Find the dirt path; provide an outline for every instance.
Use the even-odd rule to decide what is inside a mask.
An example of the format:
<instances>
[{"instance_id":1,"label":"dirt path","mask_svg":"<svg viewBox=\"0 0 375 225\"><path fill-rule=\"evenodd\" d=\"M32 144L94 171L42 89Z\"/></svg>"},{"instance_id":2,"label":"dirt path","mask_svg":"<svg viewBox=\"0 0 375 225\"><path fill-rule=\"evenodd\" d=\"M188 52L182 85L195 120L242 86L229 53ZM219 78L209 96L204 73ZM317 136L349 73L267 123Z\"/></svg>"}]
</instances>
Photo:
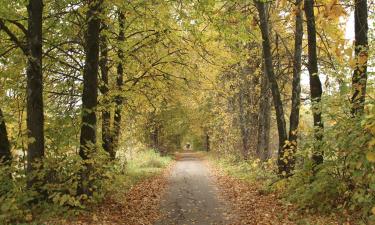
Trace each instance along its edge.
<instances>
[{"instance_id":1,"label":"dirt path","mask_svg":"<svg viewBox=\"0 0 375 225\"><path fill-rule=\"evenodd\" d=\"M169 186L164 197L161 204L162 212L165 214L163 218L156 223L156 225L191 225L189 224L204 225L216 224L218 225L229 224L227 213L229 208L217 198L218 194L218 190L217 187L211 178L209 169L203 161L199 159L195 153L184 153L179 155L179 158L175 166L172 170L169 180Z\"/></svg>"}]
</instances>

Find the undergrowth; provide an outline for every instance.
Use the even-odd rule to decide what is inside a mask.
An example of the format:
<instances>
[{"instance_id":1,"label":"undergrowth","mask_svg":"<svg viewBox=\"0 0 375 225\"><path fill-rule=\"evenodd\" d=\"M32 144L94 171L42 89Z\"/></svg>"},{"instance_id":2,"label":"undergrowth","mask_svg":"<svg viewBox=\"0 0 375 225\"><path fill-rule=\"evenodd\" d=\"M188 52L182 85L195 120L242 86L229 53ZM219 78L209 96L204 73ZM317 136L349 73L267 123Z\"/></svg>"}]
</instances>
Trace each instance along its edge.
<instances>
[{"instance_id":1,"label":"undergrowth","mask_svg":"<svg viewBox=\"0 0 375 225\"><path fill-rule=\"evenodd\" d=\"M362 118L352 118L345 116L332 115L330 126L326 126L321 146L324 153L324 162L319 165L313 165L311 156L315 141L312 134L304 138L304 142L299 145L296 168L293 176L286 179L279 178L276 173L276 163L272 160L265 162L261 162L257 159L252 159L245 161L233 156L215 156L215 152L209 157L225 172L231 176L251 182L256 182L262 185L261 190L276 193L285 200L292 203L303 212L316 213L325 215L336 214L350 217L358 224L375 224L375 107L370 105L368 115Z\"/></svg>"},{"instance_id":2,"label":"undergrowth","mask_svg":"<svg viewBox=\"0 0 375 225\"><path fill-rule=\"evenodd\" d=\"M77 188L79 173L81 166L81 159L75 155L66 154L62 157L57 158L51 157L47 157L43 165L43 173L36 175L44 178L45 182L41 185L43 196L34 189L30 189L26 188L26 178L20 163L15 163L10 167L1 167L0 176L0 225L7 224L39 224L43 221L48 221L52 218L61 217L69 217L90 211L105 198L109 195L116 195L120 196L124 194L134 185L138 182L146 178L160 173L171 161L171 157L162 157L153 150L147 150L136 153L132 158L126 160L121 164L119 159L113 162L108 162L108 157L99 154L93 157L93 165L95 165L92 176L93 188L93 196L90 197L81 195L77 195ZM11 172L12 177L8 176Z\"/></svg>"}]
</instances>

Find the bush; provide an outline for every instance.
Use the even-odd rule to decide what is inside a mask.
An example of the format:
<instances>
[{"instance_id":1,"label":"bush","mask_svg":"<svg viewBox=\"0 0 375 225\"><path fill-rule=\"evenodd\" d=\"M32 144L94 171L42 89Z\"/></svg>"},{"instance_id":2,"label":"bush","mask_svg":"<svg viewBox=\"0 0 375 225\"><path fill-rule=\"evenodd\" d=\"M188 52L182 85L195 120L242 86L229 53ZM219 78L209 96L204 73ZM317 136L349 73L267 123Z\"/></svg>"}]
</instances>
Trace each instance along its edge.
<instances>
[{"instance_id":1,"label":"bush","mask_svg":"<svg viewBox=\"0 0 375 225\"><path fill-rule=\"evenodd\" d=\"M346 209L355 213L365 221L374 220L375 202L375 148L375 107L369 107L370 113L363 118L336 117L334 125L325 129L324 138L322 145L325 159L324 163L318 166L318 170L315 176L312 172L312 166L310 160L305 160L300 168L290 180L289 190L286 194L287 198L301 207L304 208L316 209L322 212L328 212L338 209ZM311 152L312 145L306 144L300 151L305 154L305 159Z\"/></svg>"}]
</instances>

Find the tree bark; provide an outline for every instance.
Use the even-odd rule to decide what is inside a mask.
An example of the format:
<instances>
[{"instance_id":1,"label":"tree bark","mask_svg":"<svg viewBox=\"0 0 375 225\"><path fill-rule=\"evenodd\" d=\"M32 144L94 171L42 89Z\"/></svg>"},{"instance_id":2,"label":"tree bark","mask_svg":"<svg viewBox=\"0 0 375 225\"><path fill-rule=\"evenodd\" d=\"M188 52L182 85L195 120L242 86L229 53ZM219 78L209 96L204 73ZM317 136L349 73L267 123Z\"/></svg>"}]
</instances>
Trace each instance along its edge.
<instances>
[{"instance_id":1,"label":"tree bark","mask_svg":"<svg viewBox=\"0 0 375 225\"><path fill-rule=\"evenodd\" d=\"M117 77L116 82L118 94L115 97L115 109L114 120L113 145L114 153L117 151L119 143L119 139L121 134L121 128L122 116L121 118L122 110L122 105L123 103L122 90L124 73L123 68L124 54L122 45L125 39L124 29L125 17L123 12L119 11L118 16L119 27L118 44L119 44L118 49L118 59L119 61L117 67Z\"/></svg>"},{"instance_id":2,"label":"tree bark","mask_svg":"<svg viewBox=\"0 0 375 225\"><path fill-rule=\"evenodd\" d=\"M243 107L247 105L245 101L245 96L243 88L241 86L238 98L239 112L239 123L241 135L242 143L242 155L244 160L247 160L249 156L250 147L249 132L249 126L247 117L248 117L246 110L248 110Z\"/></svg>"},{"instance_id":3,"label":"tree bark","mask_svg":"<svg viewBox=\"0 0 375 225\"><path fill-rule=\"evenodd\" d=\"M39 167L35 164L41 161L44 156L44 124L43 101L43 89L42 66L42 24L43 4L43 0L30 0L27 7L28 15L28 27L27 40L28 44L27 63L27 68L26 72L27 78L27 123L28 135L27 166L27 173L31 176L28 180L28 187L30 188L38 180L30 173L34 173Z\"/></svg>"},{"instance_id":4,"label":"tree bark","mask_svg":"<svg viewBox=\"0 0 375 225\"><path fill-rule=\"evenodd\" d=\"M100 37L100 67L102 84L101 85L100 90L103 96L103 100L104 108L102 111L102 146L104 150L108 153L111 159L113 159L115 154L114 153L112 146L111 129L110 124L111 114L109 104L109 86L108 73L109 69L108 64L108 41L106 35L102 34ZM104 23L101 29L106 30L106 26Z\"/></svg>"},{"instance_id":5,"label":"tree bark","mask_svg":"<svg viewBox=\"0 0 375 225\"><path fill-rule=\"evenodd\" d=\"M318 73L318 68L316 44L316 31L314 11L314 0L304 0L304 7L307 23L308 49L308 67L310 82L310 90L312 109L313 118L314 124L314 135L316 144L315 145L313 154L312 158L315 164L319 164L323 162L323 154L320 148L320 143L323 137L323 122L321 116L321 111L322 107L321 105L322 87L320 79Z\"/></svg>"},{"instance_id":6,"label":"tree bark","mask_svg":"<svg viewBox=\"0 0 375 225\"><path fill-rule=\"evenodd\" d=\"M303 0L296 0L295 6L297 7L295 22L295 35L294 54L293 69L292 92L292 99L291 107L290 120L289 139L288 148L290 152L290 165L291 169L294 169L295 161L295 154L297 147L297 142L300 111L300 97L301 91L300 78L301 74L302 54L303 29L303 18L301 6Z\"/></svg>"},{"instance_id":7,"label":"tree bark","mask_svg":"<svg viewBox=\"0 0 375 225\"><path fill-rule=\"evenodd\" d=\"M269 147L270 137L270 132L271 110L271 104L270 91L268 79L265 75L262 78L261 85L260 100L258 120L258 132L256 152L258 157L259 158L263 161L265 161L270 158L270 151Z\"/></svg>"},{"instance_id":8,"label":"tree bark","mask_svg":"<svg viewBox=\"0 0 375 225\"><path fill-rule=\"evenodd\" d=\"M265 3L256 1L255 2L259 14L260 24L260 28L262 36L263 56L266 70L266 74L270 83L271 90L273 98L274 105L276 113L276 118L278 130L279 138L278 161L278 171L280 175L287 175L290 171L289 164L284 153L284 145L287 140L286 122L285 121L284 112L280 93L276 77L274 72L272 58L271 48L269 34L269 28L267 16L266 12Z\"/></svg>"},{"instance_id":9,"label":"tree bark","mask_svg":"<svg viewBox=\"0 0 375 225\"><path fill-rule=\"evenodd\" d=\"M352 105L352 111L351 109L353 115L362 115L364 111L364 106L366 93L367 73L368 44L368 13L367 0L355 0L355 10L354 14L355 20L355 48L356 66L352 78L352 84L353 94L351 99Z\"/></svg>"},{"instance_id":10,"label":"tree bark","mask_svg":"<svg viewBox=\"0 0 375 225\"><path fill-rule=\"evenodd\" d=\"M86 15L87 29L85 36L85 65L83 75L82 113L82 119L79 156L85 161L91 158L91 154L95 151L96 139L96 132L97 120L95 111L97 106L98 88L98 76L99 54L100 15L102 0L88 0L87 3L89 8ZM82 170L78 193L81 194L91 195L92 193L90 186L89 176L91 171L91 166L89 162L84 162L84 167Z\"/></svg>"},{"instance_id":11,"label":"tree bark","mask_svg":"<svg viewBox=\"0 0 375 225\"><path fill-rule=\"evenodd\" d=\"M4 117L2 110L0 108L0 164L3 163L7 165L9 165L12 159L12 155L10 149L10 143L8 137L5 120Z\"/></svg>"}]
</instances>

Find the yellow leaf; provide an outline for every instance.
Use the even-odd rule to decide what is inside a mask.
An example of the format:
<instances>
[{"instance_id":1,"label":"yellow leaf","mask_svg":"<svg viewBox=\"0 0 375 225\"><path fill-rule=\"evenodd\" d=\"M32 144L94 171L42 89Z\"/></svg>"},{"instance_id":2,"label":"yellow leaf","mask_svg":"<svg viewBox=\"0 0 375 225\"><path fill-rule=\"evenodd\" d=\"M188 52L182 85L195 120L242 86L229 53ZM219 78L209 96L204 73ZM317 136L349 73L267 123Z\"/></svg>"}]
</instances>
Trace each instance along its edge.
<instances>
[{"instance_id":1,"label":"yellow leaf","mask_svg":"<svg viewBox=\"0 0 375 225\"><path fill-rule=\"evenodd\" d=\"M349 65L353 70L356 66L356 60L354 59L350 59L349 61Z\"/></svg>"},{"instance_id":2,"label":"yellow leaf","mask_svg":"<svg viewBox=\"0 0 375 225\"><path fill-rule=\"evenodd\" d=\"M367 152L366 156L367 160L371 162L375 162L375 153L373 152Z\"/></svg>"},{"instance_id":3,"label":"yellow leaf","mask_svg":"<svg viewBox=\"0 0 375 225\"><path fill-rule=\"evenodd\" d=\"M363 52L359 54L358 59L358 64L361 65L365 65L367 62L368 57L366 52Z\"/></svg>"},{"instance_id":4,"label":"yellow leaf","mask_svg":"<svg viewBox=\"0 0 375 225\"><path fill-rule=\"evenodd\" d=\"M33 219L32 213L31 215L30 213L26 215L25 218L25 219L27 222L31 222Z\"/></svg>"},{"instance_id":5,"label":"yellow leaf","mask_svg":"<svg viewBox=\"0 0 375 225\"><path fill-rule=\"evenodd\" d=\"M375 215L375 206L371 208L373 209L371 210L374 215Z\"/></svg>"},{"instance_id":6,"label":"yellow leaf","mask_svg":"<svg viewBox=\"0 0 375 225\"><path fill-rule=\"evenodd\" d=\"M373 139L368 143L368 147L371 148L375 146L375 138Z\"/></svg>"}]
</instances>

